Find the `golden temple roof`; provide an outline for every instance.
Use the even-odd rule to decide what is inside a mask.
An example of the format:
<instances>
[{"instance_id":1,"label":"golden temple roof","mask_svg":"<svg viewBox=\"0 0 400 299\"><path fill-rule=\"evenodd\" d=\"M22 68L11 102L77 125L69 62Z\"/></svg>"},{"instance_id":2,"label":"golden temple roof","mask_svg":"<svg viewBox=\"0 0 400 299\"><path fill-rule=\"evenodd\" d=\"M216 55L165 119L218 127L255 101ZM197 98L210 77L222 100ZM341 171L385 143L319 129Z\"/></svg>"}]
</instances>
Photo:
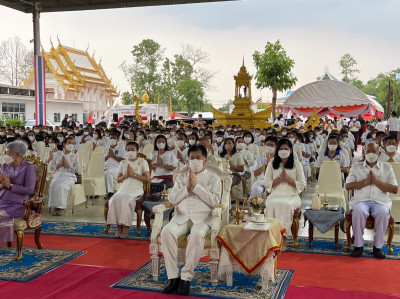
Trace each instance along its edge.
<instances>
[{"instance_id":1,"label":"golden temple roof","mask_svg":"<svg viewBox=\"0 0 400 299\"><path fill-rule=\"evenodd\" d=\"M81 50L65 46L59 43L58 47L54 49L53 43L49 52L45 52L42 47L42 56L44 56L46 63L46 72L51 72L66 91L69 90L79 92L81 88L86 86L86 83L96 83L104 86L106 91L112 96L117 97L119 94L109 78L107 76L100 62L96 62L94 55L90 56L88 52ZM24 86L26 86L33 76L33 69L28 79L24 82Z\"/></svg>"}]
</instances>

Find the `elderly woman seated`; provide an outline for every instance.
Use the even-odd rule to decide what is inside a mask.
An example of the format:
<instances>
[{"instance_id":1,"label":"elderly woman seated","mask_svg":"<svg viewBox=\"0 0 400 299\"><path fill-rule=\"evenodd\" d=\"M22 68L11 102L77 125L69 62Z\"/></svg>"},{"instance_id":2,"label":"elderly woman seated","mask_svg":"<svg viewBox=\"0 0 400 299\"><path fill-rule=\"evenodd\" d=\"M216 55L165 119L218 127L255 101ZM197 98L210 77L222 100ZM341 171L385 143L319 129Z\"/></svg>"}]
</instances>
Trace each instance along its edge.
<instances>
[{"instance_id":1,"label":"elderly woman seated","mask_svg":"<svg viewBox=\"0 0 400 299\"><path fill-rule=\"evenodd\" d=\"M0 167L0 242L8 242L13 240L13 226L14 218L18 218L23 216L25 212L25 207L22 202L29 199L30 194L32 194L35 188L36 178L35 167L23 159L27 149L26 145L20 141L15 141L10 143L6 147L6 154L4 157L4 163Z\"/></svg>"}]
</instances>

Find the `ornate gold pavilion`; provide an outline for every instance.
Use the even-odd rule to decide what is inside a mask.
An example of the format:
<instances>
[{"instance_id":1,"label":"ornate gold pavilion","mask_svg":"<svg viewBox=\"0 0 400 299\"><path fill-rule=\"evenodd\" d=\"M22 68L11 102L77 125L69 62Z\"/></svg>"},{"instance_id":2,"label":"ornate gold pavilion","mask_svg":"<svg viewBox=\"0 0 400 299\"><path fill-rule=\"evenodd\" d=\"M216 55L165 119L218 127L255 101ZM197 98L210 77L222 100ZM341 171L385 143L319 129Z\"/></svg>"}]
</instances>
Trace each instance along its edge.
<instances>
[{"instance_id":1,"label":"ornate gold pavilion","mask_svg":"<svg viewBox=\"0 0 400 299\"><path fill-rule=\"evenodd\" d=\"M225 113L218 110L213 107L212 108L213 115L217 122L213 125L216 126L238 125L240 124L243 129L258 128L265 128L271 125L266 123L271 114L272 109L271 108L255 113L252 109L251 83L252 78L247 71L243 59L243 63L238 73L234 78L235 82L235 99L233 103L235 106L231 114Z\"/></svg>"},{"instance_id":2,"label":"ornate gold pavilion","mask_svg":"<svg viewBox=\"0 0 400 299\"><path fill-rule=\"evenodd\" d=\"M98 63L93 56L88 53L88 48L86 51L73 48L62 45L59 40L59 45L55 48L51 42L51 48L49 52L42 50L42 54L45 58L46 64L46 89L48 98L68 100L77 100L83 102L83 112L91 113L93 117L99 119L109 107L113 106L115 99L119 94L116 88L106 74L101 64L101 58ZM30 75L24 83L24 87L34 88L33 68Z\"/></svg>"}]
</instances>

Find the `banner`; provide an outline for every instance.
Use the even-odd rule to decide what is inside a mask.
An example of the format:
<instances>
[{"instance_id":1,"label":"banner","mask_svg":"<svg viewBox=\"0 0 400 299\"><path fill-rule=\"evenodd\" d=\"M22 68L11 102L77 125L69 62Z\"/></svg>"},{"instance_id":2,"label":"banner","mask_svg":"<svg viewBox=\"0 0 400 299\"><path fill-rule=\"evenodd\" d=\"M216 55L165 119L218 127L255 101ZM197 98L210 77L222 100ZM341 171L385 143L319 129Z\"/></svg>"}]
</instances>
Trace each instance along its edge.
<instances>
[{"instance_id":1,"label":"banner","mask_svg":"<svg viewBox=\"0 0 400 299\"><path fill-rule=\"evenodd\" d=\"M35 107L36 125L42 125L46 126L46 118L47 120L46 113L47 108L46 105L46 100L45 77L45 59L41 56L35 55L34 67L35 83Z\"/></svg>"}]
</instances>

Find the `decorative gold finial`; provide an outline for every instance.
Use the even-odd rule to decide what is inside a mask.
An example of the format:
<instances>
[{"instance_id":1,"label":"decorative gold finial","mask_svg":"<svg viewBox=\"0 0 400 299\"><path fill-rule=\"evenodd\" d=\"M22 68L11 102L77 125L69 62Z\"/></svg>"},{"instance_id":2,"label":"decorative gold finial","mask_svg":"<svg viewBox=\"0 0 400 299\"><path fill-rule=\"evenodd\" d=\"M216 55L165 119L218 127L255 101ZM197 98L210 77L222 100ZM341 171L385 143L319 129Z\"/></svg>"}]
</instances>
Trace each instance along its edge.
<instances>
[{"instance_id":1,"label":"decorative gold finial","mask_svg":"<svg viewBox=\"0 0 400 299\"><path fill-rule=\"evenodd\" d=\"M149 100L149 97L146 90L143 95L142 100L144 104L148 104Z\"/></svg>"},{"instance_id":2,"label":"decorative gold finial","mask_svg":"<svg viewBox=\"0 0 400 299\"><path fill-rule=\"evenodd\" d=\"M94 59L95 51L95 49L92 55L92 59Z\"/></svg>"},{"instance_id":3,"label":"decorative gold finial","mask_svg":"<svg viewBox=\"0 0 400 299\"><path fill-rule=\"evenodd\" d=\"M51 37L50 38L51 47L54 48Z\"/></svg>"},{"instance_id":4,"label":"decorative gold finial","mask_svg":"<svg viewBox=\"0 0 400 299\"><path fill-rule=\"evenodd\" d=\"M102 58L101 56L98 64L101 65L102 59ZM110 78L110 80L111 80L111 79Z\"/></svg>"},{"instance_id":5,"label":"decorative gold finial","mask_svg":"<svg viewBox=\"0 0 400 299\"><path fill-rule=\"evenodd\" d=\"M88 52L89 48L89 42L86 50L86 52Z\"/></svg>"},{"instance_id":6,"label":"decorative gold finial","mask_svg":"<svg viewBox=\"0 0 400 299\"><path fill-rule=\"evenodd\" d=\"M57 39L59 43L60 46L61 44L59 37L57 32Z\"/></svg>"},{"instance_id":7,"label":"decorative gold finial","mask_svg":"<svg viewBox=\"0 0 400 299\"><path fill-rule=\"evenodd\" d=\"M242 66L244 67L245 66L244 63L244 54L243 57L243 61Z\"/></svg>"}]
</instances>

